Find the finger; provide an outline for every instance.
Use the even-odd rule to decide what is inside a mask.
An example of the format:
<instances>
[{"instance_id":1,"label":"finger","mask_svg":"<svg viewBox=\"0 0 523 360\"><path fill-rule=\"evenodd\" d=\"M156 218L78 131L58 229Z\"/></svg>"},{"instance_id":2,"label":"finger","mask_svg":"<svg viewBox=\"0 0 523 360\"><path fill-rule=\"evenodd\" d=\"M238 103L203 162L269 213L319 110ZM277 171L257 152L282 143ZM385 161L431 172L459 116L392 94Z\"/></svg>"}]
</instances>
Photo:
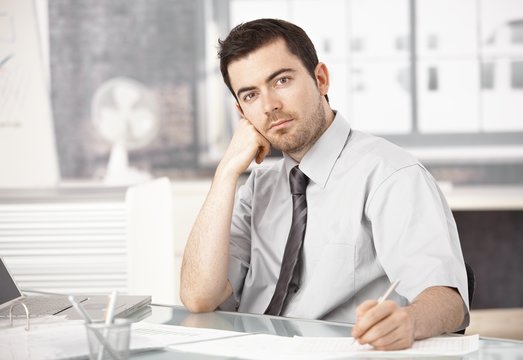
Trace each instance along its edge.
<instances>
[{"instance_id":1,"label":"finger","mask_svg":"<svg viewBox=\"0 0 523 360\"><path fill-rule=\"evenodd\" d=\"M385 346L375 348L378 350L385 350L389 351L394 350L403 350L412 347L414 340L413 340L406 338L401 338Z\"/></svg>"},{"instance_id":2,"label":"finger","mask_svg":"<svg viewBox=\"0 0 523 360\"><path fill-rule=\"evenodd\" d=\"M404 309L398 308L395 312L368 331L360 340L363 342L362 340L376 348L382 350L392 350L403 349L411 346L414 341L414 326L412 320Z\"/></svg>"},{"instance_id":3,"label":"finger","mask_svg":"<svg viewBox=\"0 0 523 360\"><path fill-rule=\"evenodd\" d=\"M397 350L401 349L401 346L402 340L396 332L392 332L378 340L371 343L369 344L372 346L377 350Z\"/></svg>"},{"instance_id":4,"label":"finger","mask_svg":"<svg viewBox=\"0 0 523 360\"><path fill-rule=\"evenodd\" d=\"M371 328L385 318L394 312L398 307L396 303L392 301L388 300L380 304L378 304L365 311L361 317L357 321L353 329L353 337L358 338L362 336Z\"/></svg>"},{"instance_id":5,"label":"finger","mask_svg":"<svg viewBox=\"0 0 523 360\"><path fill-rule=\"evenodd\" d=\"M382 344L378 341L385 338L398 329L399 325L392 320L390 315L373 326L362 335L358 338L359 344L369 344L373 345L377 343ZM385 342L385 345L392 341L390 340L387 342Z\"/></svg>"},{"instance_id":6,"label":"finger","mask_svg":"<svg viewBox=\"0 0 523 360\"><path fill-rule=\"evenodd\" d=\"M356 321L353 327L352 328L352 337L356 339L361 335L363 334L360 324L360 320L365 314L368 311L378 304L379 303L375 300L367 300L363 302L356 308Z\"/></svg>"},{"instance_id":7,"label":"finger","mask_svg":"<svg viewBox=\"0 0 523 360\"><path fill-rule=\"evenodd\" d=\"M265 140L266 143L260 146L258 152L256 156L256 163L260 164L270 152L270 146L268 142L266 141Z\"/></svg>"},{"instance_id":8,"label":"finger","mask_svg":"<svg viewBox=\"0 0 523 360\"><path fill-rule=\"evenodd\" d=\"M414 338L410 336L402 327L400 327L383 337L369 344L377 350L400 350L405 349L411 347L414 342Z\"/></svg>"},{"instance_id":9,"label":"finger","mask_svg":"<svg viewBox=\"0 0 523 360\"><path fill-rule=\"evenodd\" d=\"M357 338L362 334L361 329L359 325L360 320L364 315L364 314L372 308L377 305L377 301L373 300L367 300L362 303L356 308L356 321L354 326L353 327L351 335L356 339Z\"/></svg>"},{"instance_id":10,"label":"finger","mask_svg":"<svg viewBox=\"0 0 523 360\"><path fill-rule=\"evenodd\" d=\"M259 145L259 146L256 152L255 159L256 163L260 164L270 152L270 143L258 130L252 123L251 121L246 118L242 116L241 119L243 125L249 127L256 135L256 141Z\"/></svg>"},{"instance_id":11,"label":"finger","mask_svg":"<svg viewBox=\"0 0 523 360\"><path fill-rule=\"evenodd\" d=\"M363 316L368 310L377 305L377 301L375 300L366 300L357 307L356 312L356 318L357 320Z\"/></svg>"}]
</instances>

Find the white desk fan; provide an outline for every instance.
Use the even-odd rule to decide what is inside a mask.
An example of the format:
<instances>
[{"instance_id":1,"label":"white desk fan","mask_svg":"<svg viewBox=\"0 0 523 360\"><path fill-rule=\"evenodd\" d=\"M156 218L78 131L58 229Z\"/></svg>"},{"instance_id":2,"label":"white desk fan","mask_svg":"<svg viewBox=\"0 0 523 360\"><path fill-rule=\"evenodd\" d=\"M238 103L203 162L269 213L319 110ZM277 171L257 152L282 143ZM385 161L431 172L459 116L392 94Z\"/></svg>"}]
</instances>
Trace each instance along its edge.
<instances>
[{"instance_id":1,"label":"white desk fan","mask_svg":"<svg viewBox=\"0 0 523 360\"><path fill-rule=\"evenodd\" d=\"M96 128L103 138L112 144L111 151L104 182L110 185L128 185L142 182L151 179L151 174L129 166L128 150L145 147L154 139L158 131L158 114L157 105L153 93L142 84L135 80L128 78L119 77L108 80L97 89L92 101L92 120Z\"/></svg>"}]
</instances>

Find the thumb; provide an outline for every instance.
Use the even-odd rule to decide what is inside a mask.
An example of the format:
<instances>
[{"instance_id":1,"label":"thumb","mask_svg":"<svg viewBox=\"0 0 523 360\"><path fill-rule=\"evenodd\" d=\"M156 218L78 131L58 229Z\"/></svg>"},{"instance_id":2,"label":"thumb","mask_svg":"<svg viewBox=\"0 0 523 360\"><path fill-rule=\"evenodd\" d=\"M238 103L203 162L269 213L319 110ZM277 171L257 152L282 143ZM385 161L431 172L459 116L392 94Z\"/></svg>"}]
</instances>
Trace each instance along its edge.
<instances>
[{"instance_id":1,"label":"thumb","mask_svg":"<svg viewBox=\"0 0 523 360\"><path fill-rule=\"evenodd\" d=\"M267 144L264 144L259 147L258 152L256 156L256 163L259 164L261 163L270 152L270 146L267 141Z\"/></svg>"}]
</instances>

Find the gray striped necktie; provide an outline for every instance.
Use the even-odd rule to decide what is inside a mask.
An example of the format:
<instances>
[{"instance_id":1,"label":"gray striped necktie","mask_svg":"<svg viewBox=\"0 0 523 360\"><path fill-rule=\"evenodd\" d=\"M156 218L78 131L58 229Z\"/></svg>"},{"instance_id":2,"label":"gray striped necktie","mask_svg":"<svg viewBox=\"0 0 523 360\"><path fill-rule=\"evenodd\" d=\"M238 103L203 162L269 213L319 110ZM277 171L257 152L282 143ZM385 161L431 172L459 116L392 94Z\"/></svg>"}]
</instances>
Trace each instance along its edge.
<instances>
[{"instance_id":1,"label":"gray striped necktie","mask_svg":"<svg viewBox=\"0 0 523 360\"><path fill-rule=\"evenodd\" d=\"M293 209L292 222L283 257L279 276L273 296L264 314L275 315L281 315L291 282L297 287L296 283L299 283L300 269L300 256L307 223L307 213L306 190L309 179L296 165L290 172L289 180L293 203Z\"/></svg>"}]
</instances>

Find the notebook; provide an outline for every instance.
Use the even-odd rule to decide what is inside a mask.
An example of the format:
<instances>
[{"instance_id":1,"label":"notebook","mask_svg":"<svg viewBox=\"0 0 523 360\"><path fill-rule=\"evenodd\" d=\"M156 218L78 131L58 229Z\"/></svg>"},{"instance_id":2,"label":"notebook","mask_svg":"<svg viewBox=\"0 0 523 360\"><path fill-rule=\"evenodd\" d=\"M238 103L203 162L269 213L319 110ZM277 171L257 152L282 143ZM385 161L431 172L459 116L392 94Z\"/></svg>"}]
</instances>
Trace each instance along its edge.
<instances>
[{"instance_id":1,"label":"notebook","mask_svg":"<svg viewBox=\"0 0 523 360\"><path fill-rule=\"evenodd\" d=\"M41 295L27 296L22 293L1 257L0 258L0 318L8 317L11 305L19 301L23 302L27 307L31 317L50 315L66 315L68 319L81 319L67 298L67 295ZM117 302L115 309L115 317L125 317L143 308L151 303L151 296L118 295ZM75 295L76 302L80 302L93 320L103 320L105 317L106 308L108 304L108 296L100 295ZM13 316L25 316L25 310L23 306L19 305L14 305L12 309Z\"/></svg>"}]
</instances>

